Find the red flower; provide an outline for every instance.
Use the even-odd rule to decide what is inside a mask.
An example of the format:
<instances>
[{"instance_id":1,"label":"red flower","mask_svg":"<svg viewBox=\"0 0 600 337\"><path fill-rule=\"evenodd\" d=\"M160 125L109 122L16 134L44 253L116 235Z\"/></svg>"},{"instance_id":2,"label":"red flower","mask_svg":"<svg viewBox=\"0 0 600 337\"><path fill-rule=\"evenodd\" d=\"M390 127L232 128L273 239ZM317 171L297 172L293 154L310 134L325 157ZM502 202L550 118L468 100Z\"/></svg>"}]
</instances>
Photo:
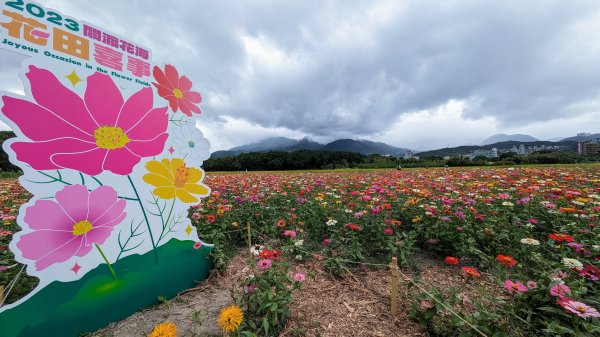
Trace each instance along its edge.
<instances>
[{"instance_id":1,"label":"red flower","mask_svg":"<svg viewBox=\"0 0 600 337\"><path fill-rule=\"evenodd\" d=\"M559 233L553 233L548 235L549 238L557 242L572 242L574 241L573 237L567 234Z\"/></svg>"},{"instance_id":2,"label":"red flower","mask_svg":"<svg viewBox=\"0 0 600 337\"><path fill-rule=\"evenodd\" d=\"M360 231L362 228L359 226L353 223L350 223L346 225L347 228L351 230Z\"/></svg>"},{"instance_id":3,"label":"red flower","mask_svg":"<svg viewBox=\"0 0 600 337\"><path fill-rule=\"evenodd\" d=\"M445 259L445 263L449 265L458 265L459 263L459 259L455 257L447 256Z\"/></svg>"},{"instance_id":4,"label":"red flower","mask_svg":"<svg viewBox=\"0 0 600 337\"><path fill-rule=\"evenodd\" d=\"M174 113L180 110L186 115L191 117L192 113L200 114L202 110L195 104L199 104L202 100L200 93L191 90L192 86L192 82L185 76L180 77L177 70L171 65L166 65L164 73L159 67L155 66L153 69L153 74L156 81L152 83L157 89L159 95L167 100Z\"/></svg>"},{"instance_id":5,"label":"red flower","mask_svg":"<svg viewBox=\"0 0 600 337\"><path fill-rule=\"evenodd\" d=\"M394 229L386 228L383 230L384 234L388 235L392 235L394 231L392 230Z\"/></svg>"},{"instance_id":6,"label":"red flower","mask_svg":"<svg viewBox=\"0 0 600 337\"><path fill-rule=\"evenodd\" d=\"M476 268L472 267L468 267L464 266L466 267L462 267L462 272L463 270L464 274L470 277L480 277L481 275Z\"/></svg>"},{"instance_id":7,"label":"red flower","mask_svg":"<svg viewBox=\"0 0 600 337\"><path fill-rule=\"evenodd\" d=\"M510 256L501 255L497 255L496 259L501 263L504 265L511 267L517 264L517 260Z\"/></svg>"},{"instance_id":8,"label":"red flower","mask_svg":"<svg viewBox=\"0 0 600 337\"><path fill-rule=\"evenodd\" d=\"M263 259L270 259L274 256L274 252L266 249L264 249L259 252L259 257L261 257Z\"/></svg>"}]
</instances>

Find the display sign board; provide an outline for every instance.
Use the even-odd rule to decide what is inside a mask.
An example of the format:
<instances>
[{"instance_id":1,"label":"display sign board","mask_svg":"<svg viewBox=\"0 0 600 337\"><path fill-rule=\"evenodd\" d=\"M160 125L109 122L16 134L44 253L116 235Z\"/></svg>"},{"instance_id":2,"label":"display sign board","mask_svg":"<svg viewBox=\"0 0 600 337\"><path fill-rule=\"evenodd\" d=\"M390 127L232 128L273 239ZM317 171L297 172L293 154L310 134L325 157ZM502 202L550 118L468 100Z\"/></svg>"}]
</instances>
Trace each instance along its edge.
<instances>
[{"instance_id":1,"label":"display sign board","mask_svg":"<svg viewBox=\"0 0 600 337\"><path fill-rule=\"evenodd\" d=\"M15 234L9 246L17 262L24 264L28 274L40 279L39 285L28 295L17 302L0 308L0 335L4 337L53 335L73 336L105 326L157 301L159 297L171 297L206 277L211 266L207 256L212 248L200 240L188 217L188 209L210 194L210 188L203 183L205 174L200 165L209 157L209 143L196 127L201 97L190 80L171 65L160 66L153 63L150 49L91 24L70 17L31 1L2 1L0 17L0 48L30 56L24 62L21 72L25 95L1 93L0 119L15 132L16 137L5 142L3 147L12 163L24 170L19 182L34 196L21 207L16 221L22 230Z\"/></svg>"}]
</instances>

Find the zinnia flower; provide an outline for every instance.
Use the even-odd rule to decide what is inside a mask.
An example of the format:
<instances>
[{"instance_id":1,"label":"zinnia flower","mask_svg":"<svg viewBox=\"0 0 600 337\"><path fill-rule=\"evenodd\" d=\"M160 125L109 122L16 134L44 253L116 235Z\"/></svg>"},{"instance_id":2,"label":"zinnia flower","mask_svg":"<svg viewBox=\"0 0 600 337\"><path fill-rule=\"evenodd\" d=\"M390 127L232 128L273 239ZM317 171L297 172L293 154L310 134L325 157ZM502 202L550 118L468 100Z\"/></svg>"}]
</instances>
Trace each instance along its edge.
<instances>
[{"instance_id":1,"label":"zinnia flower","mask_svg":"<svg viewBox=\"0 0 600 337\"><path fill-rule=\"evenodd\" d=\"M506 280L505 283L504 288L508 290L509 292L513 293L518 292L522 293L528 291L528 288L520 282L514 282L511 280Z\"/></svg>"},{"instance_id":2,"label":"zinnia flower","mask_svg":"<svg viewBox=\"0 0 600 337\"><path fill-rule=\"evenodd\" d=\"M594 308L589 306L584 303L576 301L566 298L562 298L557 301L558 304L562 306L565 311L571 313L575 314L580 317L584 318L593 317L600 317L600 313Z\"/></svg>"},{"instance_id":3,"label":"zinnia flower","mask_svg":"<svg viewBox=\"0 0 600 337\"><path fill-rule=\"evenodd\" d=\"M54 264L66 261L74 256L82 257L90 252L93 244L102 244L110 235L114 227L120 223L126 216L124 212L126 201L117 198L117 193L112 187L102 186L90 192L83 185L70 185L57 192L54 199L37 200L33 206L29 206L25 211L24 221L32 231L20 236L16 245L21 251L24 258L35 261L36 270L42 270Z\"/></svg>"},{"instance_id":4,"label":"zinnia flower","mask_svg":"<svg viewBox=\"0 0 600 337\"><path fill-rule=\"evenodd\" d=\"M171 160L165 158L160 161L153 160L146 163L145 168L150 172L143 176L143 180L147 183L156 187L152 193L162 199L172 199L176 197L184 203L195 203L199 201L199 197L204 197L209 195L210 191L208 187L200 182L204 179L204 171L201 169L187 167L182 158L174 158Z\"/></svg>"},{"instance_id":5,"label":"zinnia flower","mask_svg":"<svg viewBox=\"0 0 600 337\"><path fill-rule=\"evenodd\" d=\"M501 255L497 255L496 259L501 263L504 265L511 267L517 264L517 260L510 256Z\"/></svg>"},{"instance_id":6,"label":"zinnia flower","mask_svg":"<svg viewBox=\"0 0 600 337\"><path fill-rule=\"evenodd\" d=\"M295 281L300 282L304 282L305 280L305 275L301 273L295 273L293 277Z\"/></svg>"},{"instance_id":7,"label":"zinnia flower","mask_svg":"<svg viewBox=\"0 0 600 337\"><path fill-rule=\"evenodd\" d=\"M130 174L135 166L142 158L158 155L163 151L168 135L166 131L168 124L167 107L153 109L153 94L151 88L144 88L133 94L125 102L118 87L108 75L95 73L88 77L83 100L74 92L68 89L49 71L31 65L26 76L29 81L34 102L3 95L4 104L2 110L5 116L13 122L29 141L15 141L10 145L19 160L30 165L35 170L48 170L69 168L94 176L107 170L120 175Z\"/></svg>"},{"instance_id":8,"label":"zinnia flower","mask_svg":"<svg viewBox=\"0 0 600 337\"><path fill-rule=\"evenodd\" d=\"M569 268L578 269L578 270L583 268L583 264L579 261L575 259L569 258L563 258L562 261L564 266L568 267Z\"/></svg>"},{"instance_id":9,"label":"zinnia flower","mask_svg":"<svg viewBox=\"0 0 600 337\"><path fill-rule=\"evenodd\" d=\"M362 228L359 226L353 223L350 223L346 225L347 228L351 230L358 231L360 231Z\"/></svg>"},{"instance_id":10,"label":"zinnia flower","mask_svg":"<svg viewBox=\"0 0 600 337\"><path fill-rule=\"evenodd\" d=\"M567 234L561 233L553 233L548 235L549 238L557 242L570 242L574 241L573 237Z\"/></svg>"},{"instance_id":11,"label":"zinnia flower","mask_svg":"<svg viewBox=\"0 0 600 337\"><path fill-rule=\"evenodd\" d=\"M529 245L533 245L535 246L540 245L540 243L539 241L532 238L524 238L520 240L521 243Z\"/></svg>"},{"instance_id":12,"label":"zinnia flower","mask_svg":"<svg viewBox=\"0 0 600 337\"><path fill-rule=\"evenodd\" d=\"M232 306L224 308L221 312L219 316L219 324L222 330L226 333L231 333L237 330L242 322L243 318L243 313L241 309L236 305L232 305Z\"/></svg>"},{"instance_id":13,"label":"zinnia flower","mask_svg":"<svg viewBox=\"0 0 600 337\"><path fill-rule=\"evenodd\" d=\"M571 290L570 289L567 285L563 284L557 284L550 288L550 294L553 296L558 297L562 297L571 294Z\"/></svg>"},{"instance_id":14,"label":"zinnia flower","mask_svg":"<svg viewBox=\"0 0 600 337\"><path fill-rule=\"evenodd\" d=\"M202 100L200 93L191 90L192 86L192 82L185 76L180 77L176 68L171 65L166 65L164 73L159 67L155 66L153 69L153 76L157 82L151 82L157 89L159 95L167 100L174 113L180 110L186 115L191 117L192 113L200 114L202 110L195 104L199 104Z\"/></svg>"},{"instance_id":15,"label":"zinnia flower","mask_svg":"<svg viewBox=\"0 0 600 337\"><path fill-rule=\"evenodd\" d=\"M263 269L267 269L271 267L272 263L273 262L269 259L260 259L258 263L259 268Z\"/></svg>"},{"instance_id":16,"label":"zinnia flower","mask_svg":"<svg viewBox=\"0 0 600 337\"><path fill-rule=\"evenodd\" d=\"M598 281L600 278L600 269L592 265L588 264L583 269L579 271L579 275L582 276L587 279L593 281Z\"/></svg>"},{"instance_id":17,"label":"zinnia flower","mask_svg":"<svg viewBox=\"0 0 600 337\"><path fill-rule=\"evenodd\" d=\"M449 265L458 265L459 263L459 259L455 257L447 256L445 259L445 263Z\"/></svg>"},{"instance_id":18,"label":"zinnia flower","mask_svg":"<svg viewBox=\"0 0 600 337\"><path fill-rule=\"evenodd\" d=\"M386 228L383 230L384 234L388 235L392 235L393 233L393 229L389 228Z\"/></svg>"},{"instance_id":19,"label":"zinnia flower","mask_svg":"<svg viewBox=\"0 0 600 337\"><path fill-rule=\"evenodd\" d=\"M195 244L194 242L193 248L196 249L196 250L201 248L202 247L202 243L200 242L196 242Z\"/></svg>"},{"instance_id":20,"label":"zinnia flower","mask_svg":"<svg viewBox=\"0 0 600 337\"><path fill-rule=\"evenodd\" d=\"M151 333L146 336L150 337L176 337L177 335L177 328L175 324L171 322L165 322L159 324L155 326Z\"/></svg>"},{"instance_id":21,"label":"zinnia flower","mask_svg":"<svg viewBox=\"0 0 600 337\"><path fill-rule=\"evenodd\" d=\"M472 267L467 267L465 266L461 268L464 274L470 277L480 277L481 275L476 268Z\"/></svg>"}]
</instances>

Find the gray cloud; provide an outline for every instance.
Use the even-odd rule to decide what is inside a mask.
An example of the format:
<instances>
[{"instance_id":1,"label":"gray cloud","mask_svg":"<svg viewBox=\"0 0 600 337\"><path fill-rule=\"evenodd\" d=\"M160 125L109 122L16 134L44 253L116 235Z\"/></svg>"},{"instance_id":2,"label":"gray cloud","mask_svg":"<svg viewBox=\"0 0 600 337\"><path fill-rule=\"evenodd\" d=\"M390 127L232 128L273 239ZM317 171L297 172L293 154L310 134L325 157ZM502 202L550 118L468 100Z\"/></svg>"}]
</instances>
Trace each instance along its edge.
<instances>
[{"instance_id":1,"label":"gray cloud","mask_svg":"<svg viewBox=\"0 0 600 337\"><path fill-rule=\"evenodd\" d=\"M319 137L367 137L387 132L401 116L418 111L438 108L452 100L465 102L463 118L475 120L490 116L505 128L586 113L599 109L600 69L600 5L595 1L566 2L562 1L516 1L486 2L471 0L441 2L430 0L400 2L396 1L225 1L211 2L183 1L161 2L111 0L100 3L93 1L50 1L47 6L113 31L152 48L154 61L174 63L191 78L204 97L204 118L213 124L225 123L224 116L243 119L266 128L282 127ZM3 52L0 73L14 65L6 60Z\"/></svg>"}]
</instances>

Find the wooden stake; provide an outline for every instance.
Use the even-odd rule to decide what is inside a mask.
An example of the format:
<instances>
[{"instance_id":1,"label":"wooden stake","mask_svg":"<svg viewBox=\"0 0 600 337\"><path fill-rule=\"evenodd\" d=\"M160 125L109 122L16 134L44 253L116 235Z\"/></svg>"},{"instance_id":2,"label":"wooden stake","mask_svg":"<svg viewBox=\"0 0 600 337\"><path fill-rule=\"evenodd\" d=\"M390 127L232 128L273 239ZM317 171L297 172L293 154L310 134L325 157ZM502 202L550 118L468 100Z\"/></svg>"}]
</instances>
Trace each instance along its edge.
<instances>
[{"instance_id":1,"label":"wooden stake","mask_svg":"<svg viewBox=\"0 0 600 337\"><path fill-rule=\"evenodd\" d=\"M392 318L395 318L397 313L398 281L398 265L396 257L392 257L390 265L391 273L391 312Z\"/></svg>"},{"instance_id":2,"label":"wooden stake","mask_svg":"<svg viewBox=\"0 0 600 337\"><path fill-rule=\"evenodd\" d=\"M248 244L249 250L251 253L252 249L251 234L251 229L250 222L247 222L247 232Z\"/></svg>"},{"instance_id":3,"label":"wooden stake","mask_svg":"<svg viewBox=\"0 0 600 337\"><path fill-rule=\"evenodd\" d=\"M2 303L3 302L5 287L2 285L0 285L0 307Z\"/></svg>"}]
</instances>

